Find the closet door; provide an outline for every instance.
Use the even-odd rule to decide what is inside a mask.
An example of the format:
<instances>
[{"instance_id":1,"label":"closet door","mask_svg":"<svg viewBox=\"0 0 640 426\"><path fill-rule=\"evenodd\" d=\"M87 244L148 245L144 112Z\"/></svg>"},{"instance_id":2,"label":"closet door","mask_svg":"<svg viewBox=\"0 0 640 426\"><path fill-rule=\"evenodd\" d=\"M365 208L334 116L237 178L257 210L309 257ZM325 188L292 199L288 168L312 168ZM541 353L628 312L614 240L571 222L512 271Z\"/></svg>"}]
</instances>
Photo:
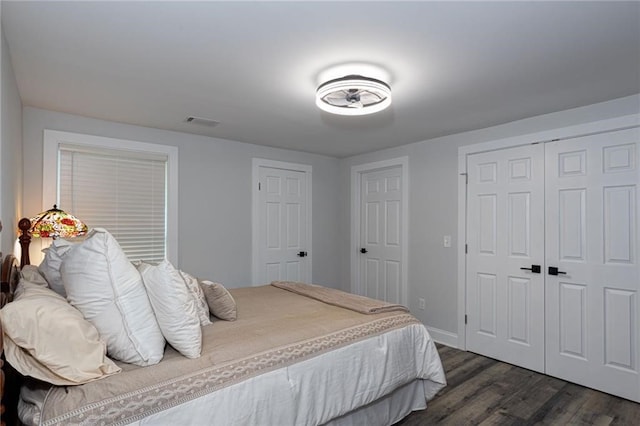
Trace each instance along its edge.
<instances>
[{"instance_id":1,"label":"closet door","mask_svg":"<svg viewBox=\"0 0 640 426\"><path fill-rule=\"evenodd\" d=\"M640 178L640 133L637 128L555 142L545 144L546 192L546 264L558 271L546 269L546 370L548 374L640 402L639 354L640 326L639 322L640 304L639 298L640 278L638 257L640 200L638 189Z\"/></svg>"},{"instance_id":2,"label":"closet door","mask_svg":"<svg viewBox=\"0 0 640 426\"><path fill-rule=\"evenodd\" d=\"M467 258L467 349L474 352L537 371L544 372L544 264L544 149L542 143L471 155L468 157L467 220L468 253Z\"/></svg>"}]
</instances>

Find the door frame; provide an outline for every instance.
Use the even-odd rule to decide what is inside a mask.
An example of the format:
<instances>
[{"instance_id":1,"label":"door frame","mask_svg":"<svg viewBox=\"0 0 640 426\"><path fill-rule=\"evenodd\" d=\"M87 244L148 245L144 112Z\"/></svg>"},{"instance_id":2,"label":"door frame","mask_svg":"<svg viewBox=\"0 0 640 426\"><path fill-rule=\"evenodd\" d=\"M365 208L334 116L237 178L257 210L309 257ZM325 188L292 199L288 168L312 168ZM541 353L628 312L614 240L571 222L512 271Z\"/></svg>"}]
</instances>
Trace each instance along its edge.
<instances>
[{"instance_id":1,"label":"door frame","mask_svg":"<svg viewBox=\"0 0 640 426\"><path fill-rule=\"evenodd\" d=\"M362 288L360 288L360 255L359 257L361 217L360 211L362 174L388 168L397 167L401 167L402 187L401 191L402 201L401 205L402 209L401 250L402 264L401 271L402 277L401 282L402 298L401 303L406 306L408 303L408 224L409 214L408 209L409 189L409 176L408 172L409 162L408 156L405 156L391 159L357 165L351 167L351 242L350 246L351 282L351 292L358 294L362 294Z\"/></svg>"},{"instance_id":2,"label":"door frame","mask_svg":"<svg viewBox=\"0 0 640 426\"><path fill-rule=\"evenodd\" d=\"M466 311L466 249L467 237L466 233L467 199L467 156L474 154L536 143L543 143L558 140L579 137L640 126L640 114L632 114L618 117L527 134L470 145L458 147L458 251L457 255L458 275L457 290L458 288L457 309L458 328L457 349L466 350L466 326L465 321Z\"/></svg>"},{"instance_id":3,"label":"door frame","mask_svg":"<svg viewBox=\"0 0 640 426\"><path fill-rule=\"evenodd\" d=\"M261 167L302 172L306 175L306 214L307 228L306 226L307 256L309 281L313 282L312 265L313 252L312 247L312 230L313 226L312 217L312 165L294 163L258 158L252 158L252 177L251 181L252 189L252 286L260 285L265 283L259 282L260 258L259 236L260 232L259 197L259 171Z\"/></svg>"}]
</instances>

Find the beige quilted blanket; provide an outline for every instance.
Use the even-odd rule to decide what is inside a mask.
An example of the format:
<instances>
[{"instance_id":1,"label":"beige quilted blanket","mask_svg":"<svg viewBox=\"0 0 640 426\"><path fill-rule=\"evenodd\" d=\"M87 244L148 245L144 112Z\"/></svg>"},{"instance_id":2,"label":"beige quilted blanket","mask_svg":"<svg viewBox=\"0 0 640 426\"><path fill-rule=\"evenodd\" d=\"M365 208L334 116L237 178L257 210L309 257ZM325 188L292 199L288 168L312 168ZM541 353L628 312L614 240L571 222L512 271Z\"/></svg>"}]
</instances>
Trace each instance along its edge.
<instances>
[{"instance_id":1,"label":"beige quilted blanket","mask_svg":"<svg viewBox=\"0 0 640 426\"><path fill-rule=\"evenodd\" d=\"M53 387L47 396L41 415L41 425L68 424L127 424L141 419L149 415L258 375L307 359L318 354L396 329L419 323L412 315L399 311L366 315L327 304L270 285L253 288L230 289L238 308L238 320L233 322L219 321L203 327L203 339L202 356L197 359L187 359L168 346L163 360L158 366L138 367L130 364L118 363L124 372L85 385L65 387Z\"/></svg>"},{"instance_id":2,"label":"beige quilted blanket","mask_svg":"<svg viewBox=\"0 0 640 426\"><path fill-rule=\"evenodd\" d=\"M338 290L317 285L288 281L273 281L270 285L318 300L328 304L348 309L364 314L374 314L386 312L398 311L409 312L408 308L402 305L390 303L353 294Z\"/></svg>"}]
</instances>

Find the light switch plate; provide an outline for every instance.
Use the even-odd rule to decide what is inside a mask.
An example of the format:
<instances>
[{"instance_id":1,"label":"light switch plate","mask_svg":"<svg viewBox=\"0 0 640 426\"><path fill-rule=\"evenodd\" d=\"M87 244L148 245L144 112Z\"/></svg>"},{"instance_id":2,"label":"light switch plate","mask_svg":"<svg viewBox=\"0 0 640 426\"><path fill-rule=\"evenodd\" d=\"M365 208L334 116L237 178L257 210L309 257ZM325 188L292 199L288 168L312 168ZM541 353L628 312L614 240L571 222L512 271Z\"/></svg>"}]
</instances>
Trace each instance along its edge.
<instances>
[{"instance_id":1,"label":"light switch plate","mask_svg":"<svg viewBox=\"0 0 640 426\"><path fill-rule=\"evenodd\" d=\"M443 246L447 248L450 248L451 246L451 236L449 235L445 235L443 238Z\"/></svg>"}]
</instances>

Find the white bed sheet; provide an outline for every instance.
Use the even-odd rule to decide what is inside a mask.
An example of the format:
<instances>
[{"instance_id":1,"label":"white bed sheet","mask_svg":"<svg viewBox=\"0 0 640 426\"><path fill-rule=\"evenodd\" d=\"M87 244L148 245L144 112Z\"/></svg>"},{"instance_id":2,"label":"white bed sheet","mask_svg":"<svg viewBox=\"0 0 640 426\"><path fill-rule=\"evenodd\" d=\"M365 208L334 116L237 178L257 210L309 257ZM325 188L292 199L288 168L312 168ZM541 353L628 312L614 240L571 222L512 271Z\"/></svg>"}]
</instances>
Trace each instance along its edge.
<instances>
[{"instance_id":1,"label":"white bed sheet","mask_svg":"<svg viewBox=\"0 0 640 426\"><path fill-rule=\"evenodd\" d=\"M446 383L443 369L434 343L423 324L412 324L317 356L295 364L266 373L142 418L132 425L248 425L271 426L330 424L334 426L357 425L384 425L393 424L414 410L424 409L428 402ZM22 392L19 408L21 421L27 425L40 425L38 407L42 406L46 388L32 392Z\"/></svg>"},{"instance_id":2,"label":"white bed sheet","mask_svg":"<svg viewBox=\"0 0 640 426\"><path fill-rule=\"evenodd\" d=\"M255 425L266 426L305 425L321 425L336 419L335 424L353 424L353 419L340 417L361 407L366 406L415 380L419 380L402 393L402 402L390 398L383 406L401 404L404 415L390 411L390 416L401 418L412 410L425 408L426 404L446 383L443 369L434 344L425 327L419 324L414 324L328 352L296 364L260 375L244 382L230 386L144 418L133 425ZM386 416L374 416L380 426L400 419Z\"/></svg>"}]
</instances>

